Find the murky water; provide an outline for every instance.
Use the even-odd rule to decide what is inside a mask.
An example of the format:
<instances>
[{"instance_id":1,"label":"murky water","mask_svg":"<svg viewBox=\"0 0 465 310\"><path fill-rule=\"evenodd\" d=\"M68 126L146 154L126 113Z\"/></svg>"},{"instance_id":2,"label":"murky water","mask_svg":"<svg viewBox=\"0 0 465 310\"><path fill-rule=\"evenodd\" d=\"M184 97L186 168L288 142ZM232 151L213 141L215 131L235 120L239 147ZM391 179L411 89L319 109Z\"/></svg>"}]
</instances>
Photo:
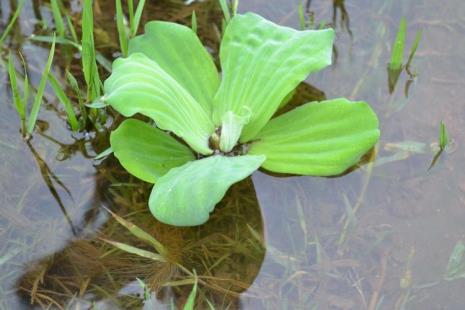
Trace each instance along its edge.
<instances>
[{"instance_id":1,"label":"murky water","mask_svg":"<svg viewBox=\"0 0 465 310\"><path fill-rule=\"evenodd\" d=\"M115 250L98 238L104 238L148 249L112 219L103 207L108 207L152 234L168 248L174 260L189 270L195 269L200 279L199 308L207 308L207 300L220 309L464 309L465 279L444 280L448 258L457 241L465 239L464 113L465 73L465 5L460 1L312 0L309 8L316 23L329 22L336 26L335 64L310 78L294 102L312 99L344 97L369 101L380 117L382 136L373 162L338 178L277 177L258 172L233 188L207 224L199 228L181 229L158 224L147 211L148 186L127 175L113 158L97 161L91 158L108 147L108 131L115 126L111 116L106 127L96 132L73 134L67 128L62 108L48 89L46 96L48 102L40 112L41 126L29 143L23 141L19 132L19 120L13 108L5 65L7 51L2 52L0 71L0 267L0 309L56 308L135 309L144 307L138 277L158 292L144 303L146 310L184 304L191 287L190 276L175 264L155 262ZM12 51L20 51L28 65L28 72L33 85L37 85L48 53L47 46L27 39L31 34L44 32L42 20L53 23L48 6L37 1L27 1L19 22L6 44ZM193 6L198 13L201 36L216 56L221 13L211 0L187 7L181 1L167 0L148 5L143 19L155 18L188 23ZM413 63L416 78L403 72L393 92L389 91L387 65L399 21L403 15L408 19L407 50L411 45L418 30L423 29L423 38ZM244 0L240 5L240 12L254 11L278 23L298 28L297 1L271 0ZM96 15L97 47L109 58L118 47L110 2L100 1ZM433 168L428 169L436 151L440 120L445 122L453 142ZM13 1L1 0L0 27L2 32L9 18ZM53 71L61 77L68 52L60 49ZM71 1L69 9L79 21L79 1ZM72 51L71 70L79 73L79 61Z\"/></svg>"}]
</instances>

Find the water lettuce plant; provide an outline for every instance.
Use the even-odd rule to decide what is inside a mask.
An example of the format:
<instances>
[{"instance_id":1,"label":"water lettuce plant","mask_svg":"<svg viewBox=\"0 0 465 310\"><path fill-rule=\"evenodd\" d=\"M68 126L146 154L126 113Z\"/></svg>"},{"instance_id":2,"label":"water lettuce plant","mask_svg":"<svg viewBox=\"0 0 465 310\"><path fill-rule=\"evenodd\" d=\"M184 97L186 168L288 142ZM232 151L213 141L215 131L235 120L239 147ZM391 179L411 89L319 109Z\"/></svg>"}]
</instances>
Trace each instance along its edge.
<instances>
[{"instance_id":1,"label":"water lettuce plant","mask_svg":"<svg viewBox=\"0 0 465 310\"><path fill-rule=\"evenodd\" d=\"M308 103L280 116L272 118L276 111L286 104L294 89L311 73L322 69L331 63L334 34L333 29L299 31L275 24L253 13L233 16L226 27L220 48L221 76L211 57L192 29L178 24L159 21L149 22L144 29L146 33L129 40L128 57L115 60L111 76L104 83L104 101L126 117L142 114L153 120L151 124L135 119L127 119L111 134L110 141L112 150L124 168L133 175L147 182L156 183L149 199L150 210L157 219L168 224L180 226L193 226L203 224L231 185L247 177L260 167L273 172L302 175L325 176L338 175L356 163L379 139L378 118L367 103L338 99Z\"/></svg>"}]
</instances>

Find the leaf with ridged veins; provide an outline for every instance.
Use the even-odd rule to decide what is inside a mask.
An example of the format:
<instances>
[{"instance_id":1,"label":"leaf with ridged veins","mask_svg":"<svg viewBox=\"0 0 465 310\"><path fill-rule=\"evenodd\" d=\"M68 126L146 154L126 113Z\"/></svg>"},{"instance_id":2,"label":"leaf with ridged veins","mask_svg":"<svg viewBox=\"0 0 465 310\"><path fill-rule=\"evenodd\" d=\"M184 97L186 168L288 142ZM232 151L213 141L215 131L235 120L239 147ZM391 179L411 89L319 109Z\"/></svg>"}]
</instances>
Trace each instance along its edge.
<instances>
[{"instance_id":1,"label":"leaf with ridged veins","mask_svg":"<svg viewBox=\"0 0 465 310\"><path fill-rule=\"evenodd\" d=\"M252 143L249 150L249 154L264 154L267 158L262 167L273 172L317 176L328 176L340 174L353 165L357 163L360 159L379 139L378 119L368 104L364 102L352 102L343 98L306 104L271 120L256 137L256 142Z\"/></svg>"},{"instance_id":2,"label":"leaf with ridged veins","mask_svg":"<svg viewBox=\"0 0 465 310\"><path fill-rule=\"evenodd\" d=\"M189 161L195 160L193 153L188 147L182 144L168 134L142 121L133 119L127 119L116 130L112 132L110 138L111 148L123 167L131 174L147 182L154 183L172 168L180 166Z\"/></svg>"},{"instance_id":3,"label":"leaf with ridged veins","mask_svg":"<svg viewBox=\"0 0 465 310\"><path fill-rule=\"evenodd\" d=\"M158 220L164 223L177 226L194 226L203 224L207 221L216 204L222 199L228 189L231 185L244 179L257 170L266 158L262 155L256 156L248 155L232 157L227 157L217 155L188 163L180 167L171 169L169 172L158 180L152 191L149 202L149 206L152 213Z\"/></svg>"},{"instance_id":4,"label":"leaf with ridged veins","mask_svg":"<svg viewBox=\"0 0 465 310\"><path fill-rule=\"evenodd\" d=\"M215 98L213 118L216 125L221 124L222 117L226 112L231 111L238 115L243 115L244 109L251 113L250 122L244 126L240 141L245 142L252 140L269 120L278 108L281 102L311 73L319 70L331 64L332 50L334 35L333 29L299 31L286 27L277 25L255 14L250 13L243 15L237 15L232 18L226 29L221 45L220 56L223 78Z\"/></svg>"},{"instance_id":5,"label":"leaf with ridged veins","mask_svg":"<svg viewBox=\"0 0 465 310\"><path fill-rule=\"evenodd\" d=\"M219 75L212 58L202 44L193 30L185 26L173 23L160 21L155 21L145 24L145 34L136 37L129 42L129 54L141 52L153 60L165 71L169 74L194 97L210 116L212 108L212 101L219 85Z\"/></svg>"},{"instance_id":6,"label":"leaf with ridged veins","mask_svg":"<svg viewBox=\"0 0 465 310\"><path fill-rule=\"evenodd\" d=\"M135 53L126 58L120 58L114 62L111 76L106 80L104 85L105 93L104 100L120 113L127 117L140 113L153 119L159 129L171 131L176 135L182 138L195 151L202 154L211 154L212 152L208 145L209 138L214 131L214 126L208 115L195 99L175 80L156 63L141 53Z\"/></svg>"}]
</instances>

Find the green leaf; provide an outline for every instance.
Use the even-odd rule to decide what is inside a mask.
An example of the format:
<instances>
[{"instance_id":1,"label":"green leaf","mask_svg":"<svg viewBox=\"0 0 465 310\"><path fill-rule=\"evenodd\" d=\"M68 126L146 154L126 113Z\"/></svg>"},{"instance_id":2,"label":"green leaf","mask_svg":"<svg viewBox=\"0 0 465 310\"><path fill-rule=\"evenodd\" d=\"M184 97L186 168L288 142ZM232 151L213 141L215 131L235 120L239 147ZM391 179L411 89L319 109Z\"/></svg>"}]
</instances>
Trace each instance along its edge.
<instances>
[{"instance_id":1,"label":"green leaf","mask_svg":"<svg viewBox=\"0 0 465 310\"><path fill-rule=\"evenodd\" d=\"M265 160L265 156L252 156L248 155L233 157L225 157L218 155L187 163L179 168L174 168L158 180L150 196L149 205L152 214L160 221L167 224L179 226L194 226L203 224L207 221L216 204L221 200L230 186L252 174Z\"/></svg>"},{"instance_id":2,"label":"green leaf","mask_svg":"<svg viewBox=\"0 0 465 310\"><path fill-rule=\"evenodd\" d=\"M55 94L58 99L63 105L68 118L68 121L71 127L72 131L78 131L79 129L79 123L76 117L71 100L69 99L64 90L64 89L52 73L49 73L48 78L48 80Z\"/></svg>"},{"instance_id":3,"label":"green leaf","mask_svg":"<svg viewBox=\"0 0 465 310\"><path fill-rule=\"evenodd\" d=\"M139 26L142 14L145 4L145 0L139 0L133 19L133 23L131 25L131 37L134 37L137 33Z\"/></svg>"},{"instance_id":4,"label":"green leaf","mask_svg":"<svg viewBox=\"0 0 465 310\"><path fill-rule=\"evenodd\" d=\"M198 26L197 22L197 18L195 10L192 12L191 21L191 28L194 33L197 34Z\"/></svg>"},{"instance_id":5,"label":"green leaf","mask_svg":"<svg viewBox=\"0 0 465 310\"><path fill-rule=\"evenodd\" d=\"M154 61L192 95L210 116L212 108L212 101L219 84L219 76L215 64L193 30L188 27L170 22L154 21L146 24L145 29L145 34L130 40L129 47L129 53L131 54L139 52L143 53Z\"/></svg>"},{"instance_id":6,"label":"green leaf","mask_svg":"<svg viewBox=\"0 0 465 310\"><path fill-rule=\"evenodd\" d=\"M219 0L220 6L223 12L223 13L225 20L226 23L230 23L229 22L231 18L230 8L229 7L226 0Z\"/></svg>"},{"instance_id":7,"label":"green leaf","mask_svg":"<svg viewBox=\"0 0 465 310\"><path fill-rule=\"evenodd\" d=\"M404 55L404 50L406 37L407 27L407 22L405 17L403 17L400 22L398 31L393 46L391 54L391 59L389 64L389 68L392 70L398 70L402 68Z\"/></svg>"},{"instance_id":8,"label":"green leaf","mask_svg":"<svg viewBox=\"0 0 465 310\"><path fill-rule=\"evenodd\" d=\"M51 0L50 2L56 30L58 34L61 38L65 36L65 29L63 17L62 17L59 5L58 0Z\"/></svg>"},{"instance_id":9,"label":"green leaf","mask_svg":"<svg viewBox=\"0 0 465 310\"><path fill-rule=\"evenodd\" d=\"M0 49L4 48L3 44L5 39L6 39L13 28L13 27L23 8L25 3L25 0L20 0L18 1L17 2L17 7L8 24L4 29L3 32L0 37Z\"/></svg>"},{"instance_id":10,"label":"green leaf","mask_svg":"<svg viewBox=\"0 0 465 310\"><path fill-rule=\"evenodd\" d=\"M194 285L183 308L183 310L194 310L195 303L195 299L197 294L197 290L198 282L197 276L195 276L195 280Z\"/></svg>"},{"instance_id":11,"label":"green leaf","mask_svg":"<svg viewBox=\"0 0 465 310\"><path fill-rule=\"evenodd\" d=\"M120 48L123 56L126 57L128 54L128 39L127 28L125 24L125 19L123 11L122 6L121 0L116 0L116 17L118 34L119 38Z\"/></svg>"},{"instance_id":12,"label":"green leaf","mask_svg":"<svg viewBox=\"0 0 465 310\"><path fill-rule=\"evenodd\" d=\"M449 258L449 261L447 266L447 270L445 275L445 279L449 281L455 280L461 278L465 278L465 245L462 241L456 242L456 244Z\"/></svg>"},{"instance_id":13,"label":"green leaf","mask_svg":"<svg viewBox=\"0 0 465 310\"><path fill-rule=\"evenodd\" d=\"M98 70L94 38L94 26L92 0L84 0L83 4L82 19L82 40L81 44L82 48L81 54L82 62L82 68L87 86L87 99L91 101L100 96L100 86L101 82Z\"/></svg>"},{"instance_id":14,"label":"green leaf","mask_svg":"<svg viewBox=\"0 0 465 310\"><path fill-rule=\"evenodd\" d=\"M113 149L110 147L108 148L96 155L93 159L95 160L99 160L104 158L112 154L113 154Z\"/></svg>"},{"instance_id":15,"label":"green leaf","mask_svg":"<svg viewBox=\"0 0 465 310\"><path fill-rule=\"evenodd\" d=\"M224 152L230 152L234 147L239 139L243 126L248 122L248 118L239 116L230 111L223 115L221 128L220 149Z\"/></svg>"},{"instance_id":16,"label":"green leaf","mask_svg":"<svg viewBox=\"0 0 465 310\"><path fill-rule=\"evenodd\" d=\"M268 160L261 166L268 170L281 173L322 176L328 176L340 174L353 165L376 143L379 137L378 122L377 117L368 104L364 102L353 102L342 98L314 103L308 103L270 121L256 137L257 141L250 146L249 154L264 154Z\"/></svg>"},{"instance_id":17,"label":"green leaf","mask_svg":"<svg viewBox=\"0 0 465 310\"><path fill-rule=\"evenodd\" d=\"M440 150L445 150L445 149L449 143L448 131L447 130L445 125L443 121L441 121L440 126L440 131L439 142Z\"/></svg>"},{"instance_id":18,"label":"green leaf","mask_svg":"<svg viewBox=\"0 0 465 310\"><path fill-rule=\"evenodd\" d=\"M112 132L110 138L111 148L123 167L133 175L147 182L154 183L162 176L168 172L171 168L183 165L187 162L196 159L188 147L181 144L168 134L144 122L133 119L127 119L116 130Z\"/></svg>"},{"instance_id":19,"label":"green leaf","mask_svg":"<svg viewBox=\"0 0 465 310\"><path fill-rule=\"evenodd\" d=\"M55 34L45 67L42 73L42 75L34 100L29 117L27 128L27 131L30 135L34 129L42 102L43 95L45 91L49 73L51 69L52 64L55 52Z\"/></svg>"},{"instance_id":20,"label":"green leaf","mask_svg":"<svg viewBox=\"0 0 465 310\"><path fill-rule=\"evenodd\" d=\"M150 259L154 261L161 262L166 262L166 260L162 255L154 253L141 249L122 243L102 238L99 238L103 241L125 252L132 254L137 255L141 257Z\"/></svg>"},{"instance_id":21,"label":"green leaf","mask_svg":"<svg viewBox=\"0 0 465 310\"><path fill-rule=\"evenodd\" d=\"M139 239L148 243L152 245L156 251L157 250L162 256L166 257L166 256L168 252L166 248L157 240L152 236L134 224L128 221L114 213L110 210L106 208L105 208L113 217L116 221L126 228L129 232Z\"/></svg>"},{"instance_id":22,"label":"green leaf","mask_svg":"<svg viewBox=\"0 0 465 310\"><path fill-rule=\"evenodd\" d=\"M117 59L113 64L112 74L104 83L105 95L105 101L122 114L127 117L140 113L154 119L158 128L165 130L169 130L186 141L195 151L204 154L211 154L212 150L208 146L209 138L215 129L213 124L206 113L195 99L175 80L156 63L141 53L135 53L126 58Z\"/></svg>"},{"instance_id":23,"label":"green leaf","mask_svg":"<svg viewBox=\"0 0 465 310\"><path fill-rule=\"evenodd\" d=\"M413 44L410 52L409 57L407 61L406 66L407 69L411 67L410 66L412 62L417 50L419 45L422 38L422 30L419 30L416 35L415 40Z\"/></svg>"},{"instance_id":24,"label":"green leaf","mask_svg":"<svg viewBox=\"0 0 465 310\"><path fill-rule=\"evenodd\" d=\"M16 110L21 120L24 121L26 118L26 110L27 102L23 101L23 99L20 95L20 92L18 86L18 81L14 64L14 60L12 56L11 52L9 53L8 62L8 70L11 88L12 93L13 97L13 102Z\"/></svg>"},{"instance_id":25,"label":"green leaf","mask_svg":"<svg viewBox=\"0 0 465 310\"><path fill-rule=\"evenodd\" d=\"M250 141L259 132L272 116L286 96L302 81L312 72L317 71L331 64L331 58L334 34L333 29L298 31L290 28L277 25L255 14L249 13L245 15L237 15L232 18L226 29L221 46L220 56L223 73L223 78L215 100L213 118L216 125L220 124L223 116L226 112L231 111L238 115L242 115L244 110L249 110L251 114L250 122L244 126L241 137L241 142Z\"/></svg>"}]
</instances>

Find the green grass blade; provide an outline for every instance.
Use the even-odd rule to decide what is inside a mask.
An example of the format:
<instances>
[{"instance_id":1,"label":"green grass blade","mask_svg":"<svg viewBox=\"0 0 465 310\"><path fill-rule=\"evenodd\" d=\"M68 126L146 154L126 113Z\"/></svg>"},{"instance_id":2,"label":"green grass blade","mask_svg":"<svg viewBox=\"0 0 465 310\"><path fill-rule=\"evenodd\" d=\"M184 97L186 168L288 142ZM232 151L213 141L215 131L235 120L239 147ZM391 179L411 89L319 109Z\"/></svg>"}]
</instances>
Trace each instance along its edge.
<instances>
[{"instance_id":1,"label":"green grass blade","mask_svg":"<svg viewBox=\"0 0 465 310\"><path fill-rule=\"evenodd\" d=\"M79 85L75 77L68 71L66 73L66 77L71 87L75 93L79 101L80 105L83 105L84 103L79 86Z\"/></svg>"},{"instance_id":2,"label":"green grass blade","mask_svg":"<svg viewBox=\"0 0 465 310\"><path fill-rule=\"evenodd\" d=\"M102 152L98 154L94 157L94 160L99 160L104 158L112 154L113 153L113 149L110 147L108 148Z\"/></svg>"},{"instance_id":3,"label":"green grass blade","mask_svg":"<svg viewBox=\"0 0 465 310\"><path fill-rule=\"evenodd\" d=\"M30 135L34 129L37 119L43 96L48 78L48 75L50 71L55 51L55 40L54 38L51 48L46 65L42 74L41 80L37 89L36 97L34 98L34 102L29 116L27 130Z\"/></svg>"},{"instance_id":4,"label":"green grass blade","mask_svg":"<svg viewBox=\"0 0 465 310\"><path fill-rule=\"evenodd\" d=\"M408 68L409 68L413 59L415 55L420 42L422 38L422 30L419 30L416 35L416 37L413 45L412 46L409 56L406 66Z\"/></svg>"},{"instance_id":5,"label":"green grass blade","mask_svg":"<svg viewBox=\"0 0 465 310\"><path fill-rule=\"evenodd\" d=\"M120 47L123 57L127 57L128 53L128 40L124 18L125 18L123 13L121 0L116 0L116 15L117 27L120 45Z\"/></svg>"},{"instance_id":6,"label":"green grass blade","mask_svg":"<svg viewBox=\"0 0 465 310\"><path fill-rule=\"evenodd\" d=\"M75 28L71 19L70 15L66 15L66 17L68 28L72 38L73 38L74 43L79 44L79 41L76 32Z\"/></svg>"},{"instance_id":7,"label":"green grass blade","mask_svg":"<svg viewBox=\"0 0 465 310\"><path fill-rule=\"evenodd\" d=\"M79 129L79 123L74 112L73 107L71 101L66 95L62 87L58 81L51 72L50 74L49 72L49 81L52 88L55 94L59 100L63 105L68 118L69 123L73 131L78 131Z\"/></svg>"},{"instance_id":8,"label":"green grass blade","mask_svg":"<svg viewBox=\"0 0 465 310\"><path fill-rule=\"evenodd\" d=\"M298 9L298 13L300 26L301 30L305 30L306 28L306 23L302 0L299 0Z\"/></svg>"},{"instance_id":9,"label":"green grass blade","mask_svg":"<svg viewBox=\"0 0 465 310\"><path fill-rule=\"evenodd\" d=\"M104 55L99 52L97 52L96 57L97 63L104 69L108 72L111 73L112 69L112 62L105 57Z\"/></svg>"},{"instance_id":10,"label":"green grass blade","mask_svg":"<svg viewBox=\"0 0 465 310\"><path fill-rule=\"evenodd\" d=\"M194 10L192 14L191 23L191 27L193 31L193 32L197 33L198 26L197 23L197 18L195 10Z\"/></svg>"},{"instance_id":11,"label":"green grass blade","mask_svg":"<svg viewBox=\"0 0 465 310\"><path fill-rule=\"evenodd\" d=\"M404 51L406 36L407 26L407 22L405 17L403 17L400 22L399 27L396 38L394 42L394 43L391 54L391 60L389 65L391 69L395 70L401 68L403 64Z\"/></svg>"},{"instance_id":12,"label":"green grass blade","mask_svg":"<svg viewBox=\"0 0 465 310\"><path fill-rule=\"evenodd\" d=\"M145 4L145 0L139 0L137 8L134 16L134 20L133 25L134 23L133 29L131 33L131 37L132 37L136 36L139 26L142 14Z\"/></svg>"},{"instance_id":13,"label":"green grass blade","mask_svg":"<svg viewBox=\"0 0 465 310\"><path fill-rule=\"evenodd\" d=\"M107 211L113 216L115 220L123 226L132 234L139 239L144 241L148 243L154 247L157 251L159 253L163 256L166 256L167 252L166 248L158 241L153 237L132 223L124 219L106 208Z\"/></svg>"},{"instance_id":14,"label":"green grass blade","mask_svg":"<svg viewBox=\"0 0 465 310\"><path fill-rule=\"evenodd\" d=\"M234 0L232 6L232 16L235 16L237 13L238 8L239 4L239 0Z\"/></svg>"},{"instance_id":15,"label":"green grass blade","mask_svg":"<svg viewBox=\"0 0 465 310\"><path fill-rule=\"evenodd\" d=\"M20 95L19 89L18 87L16 71L14 64L14 60L10 52L8 59L8 70L11 88L12 93L13 97L13 102L16 110L22 122L23 121L24 121L26 117L26 112L25 114L26 107L24 102Z\"/></svg>"},{"instance_id":16,"label":"green grass blade","mask_svg":"<svg viewBox=\"0 0 465 310\"><path fill-rule=\"evenodd\" d=\"M119 249L123 251L128 253L133 254L156 261L161 262L166 262L166 261L161 255L154 253L141 249L122 243L109 240L103 238L99 238L103 241L110 244Z\"/></svg>"},{"instance_id":17,"label":"green grass blade","mask_svg":"<svg viewBox=\"0 0 465 310\"><path fill-rule=\"evenodd\" d=\"M444 276L445 280L451 281L456 279L465 278L465 245L463 241L458 241L455 246L451 254L450 255L447 267L446 273Z\"/></svg>"},{"instance_id":18,"label":"green grass blade","mask_svg":"<svg viewBox=\"0 0 465 310\"><path fill-rule=\"evenodd\" d=\"M128 7L129 21L129 33L132 34L134 30L134 4L133 0L128 0L127 3Z\"/></svg>"},{"instance_id":19,"label":"green grass blade","mask_svg":"<svg viewBox=\"0 0 465 310\"><path fill-rule=\"evenodd\" d=\"M60 37L56 37L55 40L56 44L69 45L70 45L80 50L81 50L81 45L78 44L68 39ZM53 39L54 39L53 36L46 36L34 35L30 37L30 40L39 42L52 43Z\"/></svg>"},{"instance_id":20,"label":"green grass blade","mask_svg":"<svg viewBox=\"0 0 465 310\"><path fill-rule=\"evenodd\" d=\"M195 280L193 288L190 294L189 295L187 300L183 308L183 310L194 310L195 303L195 299L197 294L197 290L198 282L196 274L195 276ZM195 275L195 270L194 273Z\"/></svg>"},{"instance_id":21,"label":"green grass blade","mask_svg":"<svg viewBox=\"0 0 465 310\"><path fill-rule=\"evenodd\" d=\"M219 0L220 5L223 12L226 23L226 24L229 23L230 19L231 19L231 15L228 4L227 5L227 0Z\"/></svg>"},{"instance_id":22,"label":"green grass blade","mask_svg":"<svg viewBox=\"0 0 465 310\"><path fill-rule=\"evenodd\" d=\"M25 2L25 0L19 0L17 8L12 17L9 23L2 34L0 38L0 49L3 48L3 43L4 41L11 31L11 30L20 14Z\"/></svg>"},{"instance_id":23,"label":"green grass blade","mask_svg":"<svg viewBox=\"0 0 465 310\"><path fill-rule=\"evenodd\" d=\"M66 73L66 77L70 86L76 95L78 99L79 107L81 113L81 117L80 119L82 124L82 128L86 128L87 115L87 111L86 109L84 100L80 90L79 85L75 77L68 71Z\"/></svg>"},{"instance_id":24,"label":"green grass blade","mask_svg":"<svg viewBox=\"0 0 465 310\"><path fill-rule=\"evenodd\" d=\"M52 0L50 1L51 5L51 8L54 21L56 30L58 34L59 37L64 37L65 35L65 29L64 22L60 9L59 5L58 0Z\"/></svg>"},{"instance_id":25,"label":"green grass blade","mask_svg":"<svg viewBox=\"0 0 465 310\"><path fill-rule=\"evenodd\" d=\"M440 128L439 146L441 151L445 150L449 142L448 132L445 125L443 121L441 121Z\"/></svg>"},{"instance_id":26,"label":"green grass blade","mask_svg":"<svg viewBox=\"0 0 465 310\"><path fill-rule=\"evenodd\" d=\"M28 103L29 95L29 80L26 69L25 67L24 71L24 75L23 94L23 101L24 105L23 109L24 117L23 121L25 121L26 111Z\"/></svg>"},{"instance_id":27,"label":"green grass blade","mask_svg":"<svg viewBox=\"0 0 465 310\"><path fill-rule=\"evenodd\" d=\"M92 0L84 0L82 20L82 62L84 75L87 86L87 100L91 101L100 96L101 84L96 61L96 55L93 31L93 15Z\"/></svg>"}]
</instances>

